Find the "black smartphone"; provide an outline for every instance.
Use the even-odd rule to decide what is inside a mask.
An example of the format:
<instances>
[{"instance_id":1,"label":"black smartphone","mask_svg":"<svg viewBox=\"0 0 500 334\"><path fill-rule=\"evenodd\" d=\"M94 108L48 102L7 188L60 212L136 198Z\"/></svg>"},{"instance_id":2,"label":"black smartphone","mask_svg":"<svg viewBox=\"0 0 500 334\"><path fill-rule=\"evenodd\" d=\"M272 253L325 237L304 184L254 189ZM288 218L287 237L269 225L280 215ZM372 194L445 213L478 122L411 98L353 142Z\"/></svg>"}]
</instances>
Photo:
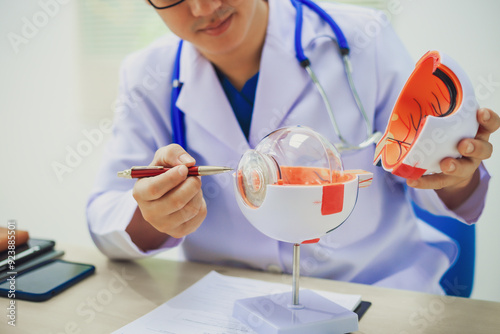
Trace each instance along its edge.
<instances>
[{"instance_id":1,"label":"black smartphone","mask_svg":"<svg viewBox=\"0 0 500 334\"><path fill-rule=\"evenodd\" d=\"M17 299L33 301L44 301L63 291L87 277L95 272L95 267L89 264L75 263L57 259L58 260L50 260L27 270L16 276L11 276L0 283L0 295L12 299Z\"/></svg>"},{"instance_id":2,"label":"black smartphone","mask_svg":"<svg viewBox=\"0 0 500 334\"><path fill-rule=\"evenodd\" d=\"M23 245L17 246L15 250L15 257L9 254L8 250L0 252L0 272L9 271L10 267L10 264L13 264L13 268L38 256L53 249L55 244L55 242L51 240L37 239L29 239L27 243Z\"/></svg>"}]
</instances>

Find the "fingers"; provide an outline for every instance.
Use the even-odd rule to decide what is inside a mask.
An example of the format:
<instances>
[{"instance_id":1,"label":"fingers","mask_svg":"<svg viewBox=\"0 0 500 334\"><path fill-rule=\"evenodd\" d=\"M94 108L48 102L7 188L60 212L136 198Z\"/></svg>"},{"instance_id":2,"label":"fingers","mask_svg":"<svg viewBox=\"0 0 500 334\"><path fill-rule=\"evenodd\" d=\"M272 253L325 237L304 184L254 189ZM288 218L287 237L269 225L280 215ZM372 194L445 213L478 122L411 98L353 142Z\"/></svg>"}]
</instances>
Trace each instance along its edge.
<instances>
[{"instance_id":1,"label":"fingers","mask_svg":"<svg viewBox=\"0 0 500 334\"><path fill-rule=\"evenodd\" d=\"M412 180L408 179L407 181L407 185L414 188L421 189L441 189L452 183L457 181L449 176L442 173L438 173L440 174L435 174L423 176L416 180Z\"/></svg>"},{"instance_id":2,"label":"fingers","mask_svg":"<svg viewBox=\"0 0 500 334\"><path fill-rule=\"evenodd\" d=\"M143 218L159 231L174 237L179 238L195 231L205 219L207 211L201 188L201 177L188 177L188 166L194 165L195 161L180 145L172 144L158 149L150 166L164 166L173 168L158 176L139 179L133 187L133 196L137 202Z\"/></svg>"},{"instance_id":3,"label":"fingers","mask_svg":"<svg viewBox=\"0 0 500 334\"><path fill-rule=\"evenodd\" d=\"M480 125L480 128L476 137L478 139L488 141L489 139L489 135L496 131L500 128L500 116L491 110L486 108L482 108L478 110L477 119Z\"/></svg>"},{"instance_id":4,"label":"fingers","mask_svg":"<svg viewBox=\"0 0 500 334\"><path fill-rule=\"evenodd\" d=\"M476 139L465 139L460 141L458 145L458 151L463 157L467 157L473 159L480 160L484 160L490 158L492 154L493 150L493 146L490 142L482 140Z\"/></svg>"},{"instance_id":5,"label":"fingers","mask_svg":"<svg viewBox=\"0 0 500 334\"><path fill-rule=\"evenodd\" d=\"M465 158L457 159L447 158L442 160L440 166L443 172L435 174L423 176L416 180L407 180L407 185L415 188L424 189L441 189L453 186L453 187L468 183L476 170L480 164L480 160Z\"/></svg>"},{"instance_id":6,"label":"fingers","mask_svg":"<svg viewBox=\"0 0 500 334\"><path fill-rule=\"evenodd\" d=\"M171 215L172 220L179 222L177 225L168 227L168 234L176 238L180 238L184 236L194 232L201 224L205 218L207 213L206 203L200 191L199 195L195 196L189 203L180 210Z\"/></svg>"},{"instance_id":7,"label":"fingers","mask_svg":"<svg viewBox=\"0 0 500 334\"><path fill-rule=\"evenodd\" d=\"M408 186L423 189L459 189L470 184L474 177L478 175L477 170L482 160L490 158L493 151L493 147L489 140L490 135L500 128L500 116L488 108L480 108L477 113L477 119L480 126L475 138L468 138L460 141L457 148L462 157L461 159L445 158L440 162L440 166L442 173L424 176L416 180L407 180Z\"/></svg>"},{"instance_id":8,"label":"fingers","mask_svg":"<svg viewBox=\"0 0 500 334\"><path fill-rule=\"evenodd\" d=\"M158 176L139 179L134 186L133 191L133 196L138 202L143 201L152 201L160 198L183 182L187 178L188 170L185 165L179 165Z\"/></svg>"},{"instance_id":9,"label":"fingers","mask_svg":"<svg viewBox=\"0 0 500 334\"><path fill-rule=\"evenodd\" d=\"M198 228L205 218L207 213L206 204L201 189L201 181L195 177L190 177L175 189L160 199L149 203L148 212L153 214L152 218L145 217L145 219L154 225L157 230L170 235L176 238L182 237L193 232Z\"/></svg>"},{"instance_id":10,"label":"fingers","mask_svg":"<svg viewBox=\"0 0 500 334\"><path fill-rule=\"evenodd\" d=\"M170 216L171 216L172 220L179 221L181 225L184 222L190 221L192 219L197 216L202 209L205 204L205 202L201 192L198 192L191 200L184 205L178 210L173 212Z\"/></svg>"},{"instance_id":11,"label":"fingers","mask_svg":"<svg viewBox=\"0 0 500 334\"><path fill-rule=\"evenodd\" d=\"M154 177L139 179L134 187L134 198L137 200L149 201L158 199L185 180L188 172L186 167L182 167L178 165L191 166L195 164L195 159L190 156L182 147L176 144L170 144L157 150L150 166L164 166L169 167L178 166L162 174Z\"/></svg>"},{"instance_id":12,"label":"fingers","mask_svg":"<svg viewBox=\"0 0 500 334\"><path fill-rule=\"evenodd\" d=\"M171 190L162 197L149 203L149 209L157 212L161 212L161 216L173 216L168 218L175 218L174 213L185 208L196 196L202 193L201 188L201 180L197 177L189 177L175 188Z\"/></svg>"},{"instance_id":13,"label":"fingers","mask_svg":"<svg viewBox=\"0 0 500 334\"><path fill-rule=\"evenodd\" d=\"M198 228L205 218L207 212L206 205L201 188L201 177L187 177L187 167L183 165L174 168L154 178L158 178L172 172L178 175L172 175L171 180L167 180L164 187L159 186L157 191L151 190L161 182L154 182L143 189L139 187L137 191L134 190L134 196L137 201L144 219L161 232L165 233L173 237L179 238L193 232ZM176 170L186 170L184 175L176 186L170 187L174 184L173 179L177 179L180 175ZM147 192L153 199L149 200L144 200L144 195L141 191ZM141 179L136 184L140 181L144 181L147 179ZM163 196L157 196L163 192Z\"/></svg>"},{"instance_id":14,"label":"fingers","mask_svg":"<svg viewBox=\"0 0 500 334\"><path fill-rule=\"evenodd\" d=\"M156 152L152 162L151 162L150 166L168 166L166 167L175 166L181 164L188 166L193 166L195 163L195 159L190 156L180 145L175 144L171 144L158 149Z\"/></svg>"},{"instance_id":15,"label":"fingers","mask_svg":"<svg viewBox=\"0 0 500 334\"><path fill-rule=\"evenodd\" d=\"M493 147L489 140L490 135L494 132L497 131L500 126L500 117L490 109L484 108L478 110L477 119L480 125L476 136L474 139L470 138L462 140L458 145L458 151L462 156L481 161L490 158L493 151ZM478 161L477 165L479 165Z\"/></svg>"}]
</instances>

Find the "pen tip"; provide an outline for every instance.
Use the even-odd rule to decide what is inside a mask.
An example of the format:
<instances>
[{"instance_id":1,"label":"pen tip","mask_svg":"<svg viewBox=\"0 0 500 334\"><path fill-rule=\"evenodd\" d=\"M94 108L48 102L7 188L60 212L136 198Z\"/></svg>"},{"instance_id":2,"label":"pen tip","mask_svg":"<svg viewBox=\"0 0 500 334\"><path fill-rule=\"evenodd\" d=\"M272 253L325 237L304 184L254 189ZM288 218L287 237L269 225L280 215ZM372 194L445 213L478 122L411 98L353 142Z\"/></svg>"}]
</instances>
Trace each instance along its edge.
<instances>
[{"instance_id":1,"label":"pen tip","mask_svg":"<svg viewBox=\"0 0 500 334\"><path fill-rule=\"evenodd\" d=\"M131 178L131 175L129 170L127 170L123 171L117 172L117 176L119 177L126 178Z\"/></svg>"}]
</instances>

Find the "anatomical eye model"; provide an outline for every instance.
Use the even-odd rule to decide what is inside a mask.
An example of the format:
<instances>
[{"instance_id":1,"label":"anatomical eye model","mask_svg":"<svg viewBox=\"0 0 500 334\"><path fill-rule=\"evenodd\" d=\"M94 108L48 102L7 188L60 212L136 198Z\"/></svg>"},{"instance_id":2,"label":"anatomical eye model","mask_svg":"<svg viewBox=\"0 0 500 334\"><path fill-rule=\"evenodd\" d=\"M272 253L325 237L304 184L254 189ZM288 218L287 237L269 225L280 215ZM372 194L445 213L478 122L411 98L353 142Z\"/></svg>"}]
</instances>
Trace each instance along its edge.
<instances>
[{"instance_id":1,"label":"anatomical eye model","mask_svg":"<svg viewBox=\"0 0 500 334\"><path fill-rule=\"evenodd\" d=\"M461 139L475 137L479 125L476 118L478 106L471 83L465 73L455 61L443 54L436 51L430 51L420 59L401 92L394 107L384 135L378 143L375 152L374 164L380 164L387 171L404 178L415 179L423 175L441 172L439 164L442 159L448 157L456 158L461 157L456 147Z\"/></svg>"},{"instance_id":2,"label":"anatomical eye model","mask_svg":"<svg viewBox=\"0 0 500 334\"><path fill-rule=\"evenodd\" d=\"M274 295L237 300L233 309L233 315L260 333L332 333L332 327L340 334L358 330L358 319L356 314L334 303L311 291L302 290L302 299L299 302L300 245L320 242L321 237L334 230L346 221L354 208L358 195L358 189L367 187L372 183L373 173L362 170L343 170L340 154L336 148L318 133L307 127L296 126L281 128L271 133L262 140L254 150L248 150L242 157L234 177L235 194L239 208L251 224L258 230L269 237L293 244L293 265L292 292ZM277 310L271 314L261 312L263 308Z\"/></svg>"},{"instance_id":3,"label":"anatomical eye model","mask_svg":"<svg viewBox=\"0 0 500 334\"><path fill-rule=\"evenodd\" d=\"M339 152L323 137L311 129L301 126L284 128L274 131L261 141L255 150L248 150L241 158L236 175L235 192L239 207L250 222L260 231L268 236L281 241L300 244L316 242L323 236L341 225L351 213L355 205L359 189L370 185L373 177L372 173L361 170L344 170Z\"/></svg>"}]
</instances>

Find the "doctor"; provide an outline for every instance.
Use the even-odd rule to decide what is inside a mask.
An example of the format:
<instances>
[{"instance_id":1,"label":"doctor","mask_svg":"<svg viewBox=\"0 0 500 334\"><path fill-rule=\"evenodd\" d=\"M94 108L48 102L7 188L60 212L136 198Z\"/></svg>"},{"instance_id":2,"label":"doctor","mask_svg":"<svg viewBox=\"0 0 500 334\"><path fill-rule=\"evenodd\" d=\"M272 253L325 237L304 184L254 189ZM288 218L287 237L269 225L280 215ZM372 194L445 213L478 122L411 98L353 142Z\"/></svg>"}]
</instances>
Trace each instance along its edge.
<instances>
[{"instance_id":1,"label":"doctor","mask_svg":"<svg viewBox=\"0 0 500 334\"><path fill-rule=\"evenodd\" d=\"M273 240L260 233L243 217L235 202L231 174L202 177L187 177L187 165L226 165L235 168L242 154L257 144L266 134L279 127L301 124L315 129L334 143L339 142L320 95L295 57L294 38L296 11L290 0L150 0L157 12L174 35L168 35L126 59L121 70L120 92L112 137L87 208L88 223L93 240L102 252L112 258L140 258L180 245L189 260L291 273L292 245ZM477 116L481 126L476 138L465 139L458 145L463 159L446 159L442 161L443 174L423 177L411 182L395 177L372 165L375 145L343 154L344 168L361 168L374 172L373 185L360 193L356 208L348 220L339 228L321 239L319 243L302 247L302 273L306 275L443 294L438 281L456 257L456 247L448 237L417 220L410 206L410 199L434 214L450 216L469 224L476 222L483 208L489 177L481 162L493 153L488 138L500 125L500 117L490 110L480 109ZM384 131L393 105L414 64L391 27L381 27L380 33L362 45L355 46L355 36L377 15L374 11L346 5L324 4L324 8L335 20L351 44L351 60L354 70L353 79L373 130ZM302 46L327 94L343 135L352 143L360 143L367 138L363 118L357 107L348 83L334 34L319 16L304 6ZM173 70L180 38L184 40L179 57L181 90L175 105L183 112L187 151L174 143L170 112ZM136 165L159 165L176 167L161 175L136 181L116 178L116 172Z\"/></svg>"}]
</instances>

